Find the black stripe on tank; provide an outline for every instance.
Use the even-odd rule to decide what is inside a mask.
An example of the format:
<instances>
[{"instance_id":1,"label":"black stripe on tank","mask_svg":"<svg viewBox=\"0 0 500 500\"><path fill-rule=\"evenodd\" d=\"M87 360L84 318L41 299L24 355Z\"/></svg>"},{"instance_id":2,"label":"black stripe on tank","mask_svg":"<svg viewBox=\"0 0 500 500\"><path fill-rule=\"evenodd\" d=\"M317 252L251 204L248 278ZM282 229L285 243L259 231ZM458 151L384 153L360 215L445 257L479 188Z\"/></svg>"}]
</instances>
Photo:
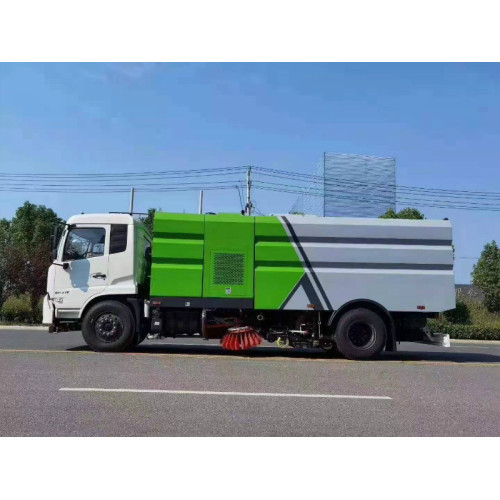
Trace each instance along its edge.
<instances>
[{"instance_id":1,"label":"black stripe on tank","mask_svg":"<svg viewBox=\"0 0 500 500\"><path fill-rule=\"evenodd\" d=\"M321 243L354 244L368 244L391 245L424 246L452 246L452 240L430 239L415 239L393 238L380 238L358 237L346 237L314 236L301 236L300 239L301 243ZM256 242L284 242L288 241L287 237L275 236L256 236Z\"/></svg>"},{"instance_id":2,"label":"black stripe on tank","mask_svg":"<svg viewBox=\"0 0 500 500\"><path fill-rule=\"evenodd\" d=\"M306 272L302 277L296 284L286 299L280 307L280 309L284 309L288 304L293 297L297 290L302 286L310 304L315 305L314 310L324 310L320 300L310 280L309 276Z\"/></svg>"},{"instance_id":3,"label":"black stripe on tank","mask_svg":"<svg viewBox=\"0 0 500 500\"><path fill-rule=\"evenodd\" d=\"M408 263L378 263L356 262L311 262L311 266L315 269L377 269L384 270L382 269L411 270L453 270L453 264L430 264ZM256 265L264 267L299 267L299 263L292 263L288 261L257 261Z\"/></svg>"},{"instance_id":4,"label":"black stripe on tank","mask_svg":"<svg viewBox=\"0 0 500 500\"><path fill-rule=\"evenodd\" d=\"M302 247L292 226L286 217L282 215L282 218L286 224L291 236L301 255L302 259L314 280L317 287L321 294L326 306L326 310L332 310L332 307L321 284L314 271L309 260Z\"/></svg>"},{"instance_id":5,"label":"black stripe on tank","mask_svg":"<svg viewBox=\"0 0 500 500\"><path fill-rule=\"evenodd\" d=\"M330 243L353 244L373 244L396 245L406 245L413 246L417 245L428 246L452 246L452 240L426 239L415 239L393 238L380 238L358 237L321 237L305 236L300 238L301 243Z\"/></svg>"},{"instance_id":6,"label":"black stripe on tank","mask_svg":"<svg viewBox=\"0 0 500 500\"><path fill-rule=\"evenodd\" d=\"M315 310L324 310L323 306L311 282L310 277L306 272L303 278L303 287L306 294L310 303L315 306Z\"/></svg>"},{"instance_id":7,"label":"black stripe on tank","mask_svg":"<svg viewBox=\"0 0 500 500\"><path fill-rule=\"evenodd\" d=\"M391 269L400 270L453 270L453 264L425 264L403 263L369 263L347 262L314 262L312 265L316 268L326 268L349 269L382 269L393 270Z\"/></svg>"}]
</instances>

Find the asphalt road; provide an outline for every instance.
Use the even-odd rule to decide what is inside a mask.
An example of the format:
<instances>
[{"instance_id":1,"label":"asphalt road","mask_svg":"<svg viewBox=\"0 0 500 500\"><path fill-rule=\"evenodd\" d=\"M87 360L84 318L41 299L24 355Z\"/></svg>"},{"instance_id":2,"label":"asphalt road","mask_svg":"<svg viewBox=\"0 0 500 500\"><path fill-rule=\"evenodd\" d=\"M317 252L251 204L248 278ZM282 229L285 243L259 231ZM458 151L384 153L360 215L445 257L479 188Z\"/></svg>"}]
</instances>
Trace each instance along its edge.
<instances>
[{"instance_id":1,"label":"asphalt road","mask_svg":"<svg viewBox=\"0 0 500 500\"><path fill-rule=\"evenodd\" d=\"M378 360L358 362L329 358L320 350L281 349L268 344L243 354L224 352L215 340L185 339L146 341L133 352L112 354L94 353L87 349L79 332L51 335L44 331L0 329L0 436L496 436L500 435L500 344L452 344L450 350L417 344L401 344L399 353L387 353Z\"/></svg>"}]
</instances>

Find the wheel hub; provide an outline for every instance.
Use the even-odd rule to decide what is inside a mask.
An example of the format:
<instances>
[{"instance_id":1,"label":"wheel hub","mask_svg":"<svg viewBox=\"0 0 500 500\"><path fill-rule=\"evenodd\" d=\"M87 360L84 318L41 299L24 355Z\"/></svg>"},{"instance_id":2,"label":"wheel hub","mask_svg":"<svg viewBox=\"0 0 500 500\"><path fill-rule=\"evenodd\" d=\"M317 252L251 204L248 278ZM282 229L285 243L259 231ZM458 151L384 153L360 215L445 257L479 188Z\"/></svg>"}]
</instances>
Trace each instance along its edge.
<instances>
[{"instance_id":1,"label":"wheel hub","mask_svg":"<svg viewBox=\"0 0 500 500\"><path fill-rule=\"evenodd\" d=\"M100 316L97 320L95 324L95 332L99 339L105 342L113 342L119 339L123 332L123 325L119 317L111 313L107 313Z\"/></svg>"},{"instance_id":2,"label":"wheel hub","mask_svg":"<svg viewBox=\"0 0 500 500\"><path fill-rule=\"evenodd\" d=\"M352 345L358 349L367 349L371 347L375 341L376 337L376 333L374 328L372 325L362 322L356 322L349 326L347 336L349 341Z\"/></svg>"}]
</instances>

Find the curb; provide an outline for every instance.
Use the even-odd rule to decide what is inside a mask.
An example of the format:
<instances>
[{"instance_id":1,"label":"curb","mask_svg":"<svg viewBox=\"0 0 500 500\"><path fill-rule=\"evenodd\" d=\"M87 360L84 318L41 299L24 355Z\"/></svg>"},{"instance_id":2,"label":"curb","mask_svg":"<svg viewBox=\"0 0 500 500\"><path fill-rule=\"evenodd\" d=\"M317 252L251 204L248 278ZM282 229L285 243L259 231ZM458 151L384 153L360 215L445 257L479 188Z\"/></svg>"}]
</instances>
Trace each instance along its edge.
<instances>
[{"instance_id":1,"label":"curb","mask_svg":"<svg viewBox=\"0 0 500 500\"><path fill-rule=\"evenodd\" d=\"M19 325L0 325L0 330L33 330L44 331L48 331L48 326L26 325L27 326Z\"/></svg>"},{"instance_id":2,"label":"curb","mask_svg":"<svg viewBox=\"0 0 500 500\"><path fill-rule=\"evenodd\" d=\"M496 345L500 345L500 341L494 340L486 340L464 339L455 339L451 338L450 341L451 341L451 345L456 344L479 344Z\"/></svg>"}]
</instances>

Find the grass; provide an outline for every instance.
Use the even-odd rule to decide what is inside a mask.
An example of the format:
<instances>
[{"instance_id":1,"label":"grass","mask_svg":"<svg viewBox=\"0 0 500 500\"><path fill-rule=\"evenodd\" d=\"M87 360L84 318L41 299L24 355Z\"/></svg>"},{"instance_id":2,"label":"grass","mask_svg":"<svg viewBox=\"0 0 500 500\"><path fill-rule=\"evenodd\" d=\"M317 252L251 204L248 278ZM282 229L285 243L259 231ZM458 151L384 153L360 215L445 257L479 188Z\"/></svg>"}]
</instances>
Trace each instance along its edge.
<instances>
[{"instance_id":1,"label":"grass","mask_svg":"<svg viewBox=\"0 0 500 500\"><path fill-rule=\"evenodd\" d=\"M431 332L436 333L449 333L451 338L460 339L485 340L500 340L500 314L489 312L481 301L468 297L458 296L457 299L465 303L470 311L470 321L466 324L455 324L448 321L442 317L436 320L428 320L428 326Z\"/></svg>"},{"instance_id":2,"label":"grass","mask_svg":"<svg viewBox=\"0 0 500 500\"><path fill-rule=\"evenodd\" d=\"M493 327L500 328L500 313L495 313L489 312L481 303L472 299L462 299L468 306L470 311L471 317L471 325L478 325L486 327L489 326Z\"/></svg>"}]
</instances>

